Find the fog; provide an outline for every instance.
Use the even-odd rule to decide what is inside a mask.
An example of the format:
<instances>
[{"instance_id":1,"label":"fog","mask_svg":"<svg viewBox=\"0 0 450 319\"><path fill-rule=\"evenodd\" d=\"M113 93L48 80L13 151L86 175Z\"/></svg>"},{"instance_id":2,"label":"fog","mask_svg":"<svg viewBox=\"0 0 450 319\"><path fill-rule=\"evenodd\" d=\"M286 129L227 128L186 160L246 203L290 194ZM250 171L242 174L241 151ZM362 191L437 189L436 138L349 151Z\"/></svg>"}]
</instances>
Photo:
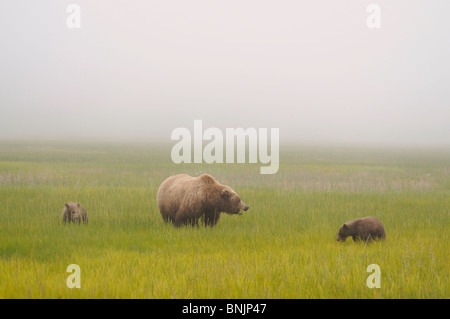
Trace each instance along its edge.
<instances>
[{"instance_id":1,"label":"fog","mask_svg":"<svg viewBox=\"0 0 450 319\"><path fill-rule=\"evenodd\" d=\"M185 1L76 1L14 1L0 2L0 139L54 139L79 138L160 140L170 142L171 131L178 127L193 129L194 120L202 120L204 127L280 128L280 141L298 141L450 144L450 17L450 2L446 0L348 1L325 0L321 1ZM365 8L372 3L380 4L381 29L369 29L365 23L369 15ZM67 27L67 6L72 3L80 5L81 28Z\"/></svg>"}]
</instances>

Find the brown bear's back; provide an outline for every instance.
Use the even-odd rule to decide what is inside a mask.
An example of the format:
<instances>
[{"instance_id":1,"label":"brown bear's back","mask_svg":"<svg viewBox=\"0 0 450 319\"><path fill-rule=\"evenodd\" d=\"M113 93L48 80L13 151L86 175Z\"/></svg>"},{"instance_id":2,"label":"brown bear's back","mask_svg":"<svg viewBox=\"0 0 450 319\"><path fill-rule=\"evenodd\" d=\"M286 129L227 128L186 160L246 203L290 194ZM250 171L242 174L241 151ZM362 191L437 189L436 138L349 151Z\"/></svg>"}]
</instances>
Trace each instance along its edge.
<instances>
[{"instance_id":1,"label":"brown bear's back","mask_svg":"<svg viewBox=\"0 0 450 319\"><path fill-rule=\"evenodd\" d=\"M358 237L365 240L372 238L378 238L385 239L386 235L385 234L385 230L383 224L376 218L372 216L361 218L346 223L350 230L353 237Z\"/></svg>"}]
</instances>

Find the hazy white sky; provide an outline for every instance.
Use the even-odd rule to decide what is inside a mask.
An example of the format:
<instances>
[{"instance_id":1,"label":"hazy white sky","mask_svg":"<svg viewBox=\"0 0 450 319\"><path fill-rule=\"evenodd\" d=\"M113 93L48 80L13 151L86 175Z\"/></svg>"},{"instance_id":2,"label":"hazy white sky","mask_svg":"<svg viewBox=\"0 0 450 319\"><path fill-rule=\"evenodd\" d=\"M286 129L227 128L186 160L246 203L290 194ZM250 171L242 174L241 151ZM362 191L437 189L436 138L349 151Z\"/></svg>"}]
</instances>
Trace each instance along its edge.
<instances>
[{"instance_id":1,"label":"hazy white sky","mask_svg":"<svg viewBox=\"0 0 450 319\"><path fill-rule=\"evenodd\" d=\"M450 143L450 0L344 1L331 0L313 1L264 1L260 0L194 1L116 1L108 0L34 1L10 0L0 2L0 139L9 138L159 138L170 142L170 132L177 127L193 128L193 120L202 119L204 127L253 127L280 128L280 140L434 143ZM381 6L381 29L368 29L366 7L373 2ZM72 2L81 6L81 29L68 29L66 8Z\"/></svg>"}]
</instances>

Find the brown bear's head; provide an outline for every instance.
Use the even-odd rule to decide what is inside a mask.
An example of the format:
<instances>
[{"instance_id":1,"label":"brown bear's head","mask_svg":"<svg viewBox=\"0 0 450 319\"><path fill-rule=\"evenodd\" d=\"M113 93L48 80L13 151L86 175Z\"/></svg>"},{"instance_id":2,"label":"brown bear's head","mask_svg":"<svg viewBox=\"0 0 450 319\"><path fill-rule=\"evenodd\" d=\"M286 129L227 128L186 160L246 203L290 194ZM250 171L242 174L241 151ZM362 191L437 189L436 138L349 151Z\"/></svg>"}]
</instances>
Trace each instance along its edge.
<instances>
[{"instance_id":1,"label":"brown bear's head","mask_svg":"<svg viewBox=\"0 0 450 319\"><path fill-rule=\"evenodd\" d=\"M347 224L343 224L340 228L338 232L336 240L339 241L345 241L346 239L350 234L350 230Z\"/></svg>"},{"instance_id":2,"label":"brown bear's head","mask_svg":"<svg viewBox=\"0 0 450 319\"><path fill-rule=\"evenodd\" d=\"M229 214L237 214L242 215L242 214L241 210L246 211L249 209L249 206L244 203L241 199L239 195L229 187L228 186L224 186L222 190L221 189L220 197L222 201L221 204L221 211L226 213Z\"/></svg>"},{"instance_id":3,"label":"brown bear's head","mask_svg":"<svg viewBox=\"0 0 450 319\"><path fill-rule=\"evenodd\" d=\"M76 221L80 220L81 217L80 212L80 205L81 204L77 203L70 202L65 204L66 209L68 216L72 221Z\"/></svg>"}]
</instances>

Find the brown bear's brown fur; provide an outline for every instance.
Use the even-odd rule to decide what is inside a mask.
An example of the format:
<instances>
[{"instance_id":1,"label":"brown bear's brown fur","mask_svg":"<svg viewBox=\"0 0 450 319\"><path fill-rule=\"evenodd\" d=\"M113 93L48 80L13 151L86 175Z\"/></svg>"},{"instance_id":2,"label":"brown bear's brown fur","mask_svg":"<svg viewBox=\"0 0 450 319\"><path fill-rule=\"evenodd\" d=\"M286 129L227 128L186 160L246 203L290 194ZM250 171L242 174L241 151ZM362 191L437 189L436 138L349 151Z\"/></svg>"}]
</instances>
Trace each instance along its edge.
<instances>
[{"instance_id":1,"label":"brown bear's brown fur","mask_svg":"<svg viewBox=\"0 0 450 319\"><path fill-rule=\"evenodd\" d=\"M88 218L86 210L78 203L70 202L69 202L65 204L64 209L62 214L64 223L76 222L80 223L82 219L83 223L88 223Z\"/></svg>"},{"instance_id":2,"label":"brown bear's brown fur","mask_svg":"<svg viewBox=\"0 0 450 319\"><path fill-rule=\"evenodd\" d=\"M187 225L198 226L198 221L202 216L205 226L214 226L218 221L222 212L230 214L241 214L241 210L247 211L249 207L240 198L238 194L229 187L218 183L211 175L205 174L198 177L192 177L185 174L179 174L167 178L161 185L157 193L157 204L163 219L166 222L171 222L176 226Z\"/></svg>"},{"instance_id":3,"label":"brown bear's brown fur","mask_svg":"<svg viewBox=\"0 0 450 319\"><path fill-rule=\"evenodd\" d=\"M373 239L384 239L386 238L384 226L377 218L373 217L366 217L351 221L346 223L341 226L337 235L337 241L345 241L348 236L352 237L355 242L357 240L370 241Z\"/></svg>"}]
</instances>

